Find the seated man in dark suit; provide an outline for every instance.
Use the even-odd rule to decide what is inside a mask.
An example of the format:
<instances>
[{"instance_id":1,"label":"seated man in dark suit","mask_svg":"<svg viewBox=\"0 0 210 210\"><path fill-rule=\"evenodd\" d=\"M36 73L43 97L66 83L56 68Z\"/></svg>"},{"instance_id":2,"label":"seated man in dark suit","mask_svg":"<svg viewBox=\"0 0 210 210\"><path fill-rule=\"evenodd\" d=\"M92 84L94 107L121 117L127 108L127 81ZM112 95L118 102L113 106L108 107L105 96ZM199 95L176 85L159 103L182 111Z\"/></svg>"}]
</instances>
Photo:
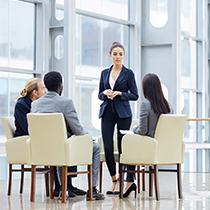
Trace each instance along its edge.
<instances>
[{"instance_id":1,"label":"seated man in dark suit","mask_svg":"<svg viewBox=\"0 0 210 210\"><path fill-rule=\"evenodd\" d=\"M45 85L48 90L45 96L37 100L32 103L31 110L32 113L63 113L66 122L67 128L68 138L72 135L83 135L87 133L81 125L78 118L77 113L72 100L61 96L63 88L62 77L60 73L55 71L52 71L47 73L44 77L44 81ZM100 146L95 142L93 142L93 150L92 173L93 196L93 197L98 200L106 198L101 194L97 191L96 187L98 183L99 168L100 162ZM60 183L62 183L62 167L57 167L57 170Z\"/></svg>"}]
</instances>

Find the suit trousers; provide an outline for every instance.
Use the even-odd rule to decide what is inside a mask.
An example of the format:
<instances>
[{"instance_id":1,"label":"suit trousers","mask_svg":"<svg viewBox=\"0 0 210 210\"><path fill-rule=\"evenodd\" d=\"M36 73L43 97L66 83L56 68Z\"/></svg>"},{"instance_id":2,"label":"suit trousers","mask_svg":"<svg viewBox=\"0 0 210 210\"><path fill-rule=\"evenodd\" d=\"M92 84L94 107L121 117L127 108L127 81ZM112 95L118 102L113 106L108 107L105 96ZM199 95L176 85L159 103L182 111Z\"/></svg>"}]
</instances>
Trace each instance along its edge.
<instances>
[{"instance_id":1,"label":"suit trousers","mask_svg":"<svg viewBox=\"0 0 210 210\"><path fill-rule=\"evenodd\" d=\"M54 176L55 186L55 190L58 191L60 190L60 184L57 174L57 167L54 167ZM68 176L67 179L67 189L70 190L73 188L72 182L71 178L78 176L76 175L70 175L72 176ZM67 171L70 172L77 172L77 166L73 166L71 167L67 167Z\"/></svg>"},{"instance_id":2,"label":"suit trousers","mask_svg":"<svg viewBox=\"0 0 210 210\"><path fill-rule=\"evenodd\" d=\"M131 125L132 117L124 118L119 118L119 117L114 106L114 104L112 100L110 100L106 107L102 117L102 125L101 123L102 131L102 136L104 145L105 157L108 169L111 176L112 176L116 175L116 168L114 156L114 149L113 142L114 128L117 123L117 131L118 145L119 157L121 153L121 143L123 135L118 131L121 130L129 130Z\"/></svg>"},{"instance_id":3,"label":"suit trousers","mask_svg":"<svg viewBox=\"0 0 210 210\"><path fill-rule=\"evenodd\" d=\"M93 141L93 149L92 166L92 186L94 187L98 186L99 171L100 163L100 148L99 144ZM62 184L62 167L57 166L57 173L60 184L61 186Z\"/></svg>"},{"instance_id":4,"label":"suit trousers","mask_svg":"<svg viewBox=\"0 0 210 210\"><path fill-rule=\"evenodd\" d=\"M134 182L135 177L135 173L127 173L127 176L126 181L129 182ZM134 165L127 165L126 168L127 166L127 170L135 170L136 166Z\"/></svg>"}]
</instances>

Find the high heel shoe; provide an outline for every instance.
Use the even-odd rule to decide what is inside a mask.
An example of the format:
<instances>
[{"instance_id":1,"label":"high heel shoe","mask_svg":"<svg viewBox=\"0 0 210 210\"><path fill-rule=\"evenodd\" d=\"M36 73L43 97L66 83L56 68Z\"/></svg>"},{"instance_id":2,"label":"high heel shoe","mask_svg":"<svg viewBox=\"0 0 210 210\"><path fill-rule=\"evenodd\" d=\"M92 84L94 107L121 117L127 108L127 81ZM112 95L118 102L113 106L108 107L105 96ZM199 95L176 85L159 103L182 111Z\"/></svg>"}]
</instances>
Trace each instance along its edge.
<instances>
[{"instance_id":1,"label":"high heel shoe","mask_svg":"<svg viewBox=\"0 0 210 210\"><path fill-rule=\"evenodd\" d=\"M133 183L123 195L124 198L130 197L130 196L133 190L134 192L135 190L135 199L136 197L136 193L137 187L135 183Z\"/></svg>"},{"instance_id":2,"label":"high heel shoe","mask_svg":"<svg viewBox=\"0 0 210 210\"><path fill-rule=\"evenodd\" d=\"M113 191L110 191L110 190L105 193L108 195L113 194ZM116 180L111 181L114 183L115 183L118 181Z\"/></svg>"}]
</instances>

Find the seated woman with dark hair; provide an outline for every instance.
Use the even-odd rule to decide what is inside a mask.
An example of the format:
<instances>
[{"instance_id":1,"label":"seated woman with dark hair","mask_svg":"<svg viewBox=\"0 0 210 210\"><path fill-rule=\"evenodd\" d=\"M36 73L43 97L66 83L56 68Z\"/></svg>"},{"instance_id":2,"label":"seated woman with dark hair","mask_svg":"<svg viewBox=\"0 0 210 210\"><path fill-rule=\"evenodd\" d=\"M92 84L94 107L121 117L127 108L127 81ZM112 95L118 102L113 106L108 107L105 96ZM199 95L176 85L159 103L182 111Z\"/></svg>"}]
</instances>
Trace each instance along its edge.
<instances>
[{"instance_id":1,"label":"seated woman with dark hair","mask_svg":"<svg viewBox=\"0 0 210 210\"><path fill-rule=\"evenodd\" d=\"M154 137L156 126L160 115L162 114L173 113L173 109L172 109L167 101L164 96L163 93L160 80L156 74L152 74L148 73L150 74L145 75L142 82L143 90L143 92L145 99L142 101L140 111L140 118L139 125L133 128L133 132L136 134L147 136ZM134 182L134 173L127 173L127 177L126 181L127 181L125 189L125 194L124 192L123 197L129 197L132 191L136 191L136 185ZM130 170L135 170L135 166L127 165L127 169Z\"/></svg>"}]
</instances>

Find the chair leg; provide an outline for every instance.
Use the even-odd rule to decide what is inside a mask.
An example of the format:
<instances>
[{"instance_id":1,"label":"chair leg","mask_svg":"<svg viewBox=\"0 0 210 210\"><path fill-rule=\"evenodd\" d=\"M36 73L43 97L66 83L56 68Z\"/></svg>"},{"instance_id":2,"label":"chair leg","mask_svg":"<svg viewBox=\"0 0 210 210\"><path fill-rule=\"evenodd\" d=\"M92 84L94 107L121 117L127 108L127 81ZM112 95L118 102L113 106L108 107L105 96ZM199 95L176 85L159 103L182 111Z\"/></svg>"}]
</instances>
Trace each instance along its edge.
<instances>
[{"instance_id":1,"label":"chair leg","mask_svg":"<svg viewBox=\"0 0 210 210\"><path fill-rule=\"evenodd\" d=\"M46 197L49 197L49 177L48 173L45 173L45 179L46 193ZM45 166L46 171L48 168L49 170L48 166Z\"/></svg>"},{"instance_id":2,"label":"chair leg","mask_svg":"<svg viewBox=\"0 0 210 210\"><path fill-rule=\"evenodd\" d=\"M87 200L89 200L89 201L93 200L93 194L92 179L92 164L90 165L88 165L88 173L89 171L88 176L88 195Z\"/></svg>"},{"instance_id":3,"label":"chair leg","mask_svg":"<svg viewBox=\"0 0 210 210\"><path fill-rule=\"evenodd\" d=\"M145 191L145 165L143 170L142 168L142 191Z\"/></svg>"},{"instance_id":4,"label":"chair leg","mask_svg":"<svg viewBox=\"0 0 210 210\"><path fill-rule=\"evenodd\" d=\"M154 179L155 189L156 199L158 202L159 198L159 190L158 175L158 165L154 165Z\"/></svg>"},{"instance_id":5,"label":"chair leg","mask_svg":"<svg viewBox=\"0 0 210 210\"><path fill-rule=\"evenodd\" d=\"M11 194L11 190L12 178L12 164L9 164L9 175L8 188L8 196L12 195Z\"/></svg>"},{"instance_id":6,"label":"chair leg","mask_svg":"<svg viewBox=\"0 0 210 210\"><path fill-rule=\"evenodd\" d=\"M138 193L140 193L140 166L138 164L137 168L137 172L138 170L137 175L137 183L138 189Z\"/></svg>"},{"instance_id":7,"label":"chair leg","mask_svg":"<svg viewBox=\"0 0 210 210\"><path fill-rule=\"evenodd\" d=\"M182 191L182 187L181 172L181 164L179 164L181 163L177 164L177 176L178 190L179 199L182 199L183 198Z\"/></svg>"},{"instance_id":8,"label":"chair leg","mask_svg":"<svg viewBox=\"0 0 210 210\"><path fill-rule=\"evenodd\" d=\"M119 164L120 170L120 191L119 198L122 199L123 197L123 188L124 174L123 169L124 171L124 164Z\"/></svg>"},{"instance_id":9,"label":"chair leg","mask_svg":"<svg viewBox=\"0 0 210 210\"><path fill-rule=\"evenodd\" d=\"M62 182L62 197L61 202L64 203L66 202L66 196L67 182L67 166L63 166Z\"/></svg>"},{"instance_id":10,"label":"chair leg","mask_svg":"<svg viewBox=\"0 0 210 210\"><path fill-rule=\"evenodd\" d=\"M102 177L103 167L103 163L101 160L100 165L100 172L99 185L99 191L102 192Z\"/></svg>"},{"instance_id":11,"label":"chair leg","mask_svg":"<svg viewBox=\"0 0 210 210\"><path fill-rule=\"evenodd\" d=\"M33 165L31 167L31 196L30 201L33 202L35 201L35 193L36 179L36 167L37 166Z\"/></svg>"},{"instance_id":12,"label":"chair leg","mask_svg":"<svg viewBox=\"0 0 210 210\"><path fill-rule=\"evenodd\" d=\"M20 194L22 194L23 190L24 176L24 165L21 165L21 177L20 190Z\"/></svg>"},{"instance_id":13,"label":"chair leg","mask_svg":"<svg viewBox=\"0 0 210 210\"><path fill-rule=\"evenodd\" d=\"M53 191L54 177L54 166L50 166L50 198L53 199L54 198Z\"/></svg>"},{"instance_id":14,"label":"chair leg","mask_svg":"<svg viewBox=\"0 0 210 210\"><path fill-rule=\"evenodd\" d=\"M149 196L152 197L153 195L153 175L152 168L153 167L149 166Z\"/></svg>"}]
</instances>

